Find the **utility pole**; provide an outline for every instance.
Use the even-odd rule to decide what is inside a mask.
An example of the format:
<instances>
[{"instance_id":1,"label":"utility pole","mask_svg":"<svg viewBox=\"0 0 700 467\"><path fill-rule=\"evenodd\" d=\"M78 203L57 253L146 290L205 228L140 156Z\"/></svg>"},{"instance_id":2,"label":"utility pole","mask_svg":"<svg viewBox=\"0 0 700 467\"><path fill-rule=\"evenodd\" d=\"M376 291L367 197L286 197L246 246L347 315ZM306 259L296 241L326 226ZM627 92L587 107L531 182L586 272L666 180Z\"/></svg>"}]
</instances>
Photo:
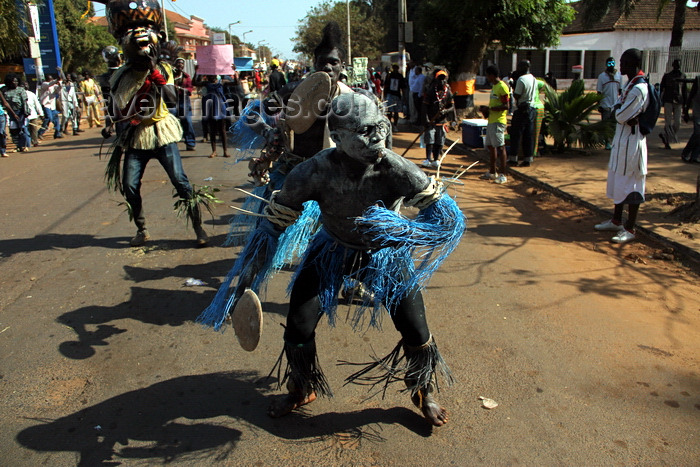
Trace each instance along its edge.
<instances>
[{"instance_id":1,"label":"utility pole","mask_svg":"<svg viewBox=\"0 0 700 467\"><path fill-rule=\"evenodd\" d=\"M399 35L398 40L400 61L399 66L401 74L405 76L406 70L406 57L405 42L406 36L405 31L407 19L406 6L405 0L399 0L399 7L398 30Z\"/></svg>"},{"instance_id":2,"label":"utility pole","mask_svg":"<svg viewBox=\"0 0 700 467\"><path fill-rule=\"evenodd\" d=\"M168 37L167 24L167 16L165 8L164 0L161 0L161 4L163 17L163 22L165 35L165 39L166 43L169 39Z\"/></svg>"},{"instance_id":3,"label":"utility pole","mask_svg":"<svg viewBox=\"0 0 700 467\"><path fill-rule=\"evenodd\" d=\"M352 66L352 61L351 40L351 26L350 11L350 7L349 0L346 0L347 20L347 62L346 60L347 66Z\"/></svg>"}]
</instances>

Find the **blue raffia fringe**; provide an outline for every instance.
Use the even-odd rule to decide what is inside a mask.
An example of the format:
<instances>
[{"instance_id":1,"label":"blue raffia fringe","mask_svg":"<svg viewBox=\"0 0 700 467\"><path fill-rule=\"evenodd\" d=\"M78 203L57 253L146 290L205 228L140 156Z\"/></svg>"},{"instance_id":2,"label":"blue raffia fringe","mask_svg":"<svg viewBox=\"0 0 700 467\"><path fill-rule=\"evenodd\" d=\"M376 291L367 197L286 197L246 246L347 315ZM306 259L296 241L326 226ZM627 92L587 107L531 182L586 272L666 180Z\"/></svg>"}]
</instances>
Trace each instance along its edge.
<instances>
[{"instance_id":1,"label":"blue raffia fringe","mask_svg":"<svg viewBox=\"0 0 700 467\"><path fill-rule=\"evenodd\" d=\"M285 266L293 264L298 258L302 257L304 253L307 249L312 237L320 227L320 207L316 201L308 201L303 204L304 208L300 216L294 224L288 227L280 237L279 244L272 263L272 269L276 272L280 270Z\"/></svg>"},{"instance_id":2,"label":"blue raffia fringe","mask_svg":"<svg viewBox=\"0 0 700 467\"><path fill-rule=\"evenodd\" d=\"M290 294L298 274L307 263L317 267L321 281L319 288L319 297L322 311L328 316L330 325L334 325L340 287L349 280L358 280L371 292L362 297L362 303L356 308L352 321L354 327L364 327L364 312L371 307L369 325L378 327L381 323L381 311L382 303L391 312L401 299L425 287L431 276L457 246L466 228L466 218L452 198L444 194L439 200L420 212L414 221L381 206L370 207L358 221L364 231L385 248L369 252L369 263L350 276L344 274L346 261L354 257L357 251L339 244L323 229L315 236L288 288Z\"/></svg>"},{"instance_id":3,"label":"blue raffia fringe","mask_svg":"<svg viewBox=\"0 0 700 467\"><path fill-rule=\"evenodd\" d=\"M277 232L269 221L263 220L253 234L220 287L211 304L197 317L196 322L206 327L213 327L216 332L220 330L235 300L235 287L231 290L231 284L235 278L249 274L256 263L256 258L265 258L264 263L250 285L251 289L257 293L270 277L272 260L277 248L279 232Z\"/></svg>"}]
</instances>

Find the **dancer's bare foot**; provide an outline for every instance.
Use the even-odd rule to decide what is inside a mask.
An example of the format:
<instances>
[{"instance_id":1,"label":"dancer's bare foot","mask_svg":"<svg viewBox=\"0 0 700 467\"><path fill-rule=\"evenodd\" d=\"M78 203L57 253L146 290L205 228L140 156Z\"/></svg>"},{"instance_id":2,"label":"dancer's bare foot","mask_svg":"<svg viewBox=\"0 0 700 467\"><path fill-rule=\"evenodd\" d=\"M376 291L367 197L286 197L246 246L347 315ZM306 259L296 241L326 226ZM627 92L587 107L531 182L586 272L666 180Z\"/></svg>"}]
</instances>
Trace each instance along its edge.
<instances>
[{"instance_id":1,"label":"dancer's bare foot","mask_svg":"<svg viewBox=\"0 0 700 467\"><path fill-rule=\"evenodd\" d=\"M215 152L214 152L208 156L210 157L208 158L213 158L217 157L217 153Z\"/></svg>"},{"instance_id":2,"label":"dancer's bare foot","mask_svg":"<svg viewBox=\"0 0 700 467\"><path fill-rule=\"evenodd\" d=\"M273 418L278 418L283 416L302 406L313 402L317 397L314 391L305 396L301 396L298 394L289 393L284 396L274 399L268 408L267 414Z\"/></svg>"},{"instance_id":3,"label":"dancer's bare foot","mask_svg":"<svg viewBox=\"0 0 700 467\"><path fill-rule=\"evenodd\" d=\"M422 411L424 418L434 426L442 426L448 422L448 417L447 412L444 408L440 406L430 393L427 394L422 391L418 391L412 398L413 404Z\"/></svg>"}]
</instances>

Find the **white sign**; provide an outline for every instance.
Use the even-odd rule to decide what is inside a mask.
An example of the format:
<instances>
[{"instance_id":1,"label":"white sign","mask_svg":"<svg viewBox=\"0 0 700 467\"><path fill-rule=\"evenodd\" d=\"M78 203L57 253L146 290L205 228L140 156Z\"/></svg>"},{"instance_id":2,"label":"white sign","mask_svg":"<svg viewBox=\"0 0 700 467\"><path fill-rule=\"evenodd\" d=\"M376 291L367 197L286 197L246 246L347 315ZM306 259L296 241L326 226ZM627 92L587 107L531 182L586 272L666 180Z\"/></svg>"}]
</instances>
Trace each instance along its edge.
<instances>
[{"instance_id":1,"label":"white sign","mask_svg":"<svg viewBox=\"0 0 700 467\"><path fill-rule=\"evenodd\" d=\"M212 38L212 44L215 45L225 45L226 43L226 37L225 33L214 32Z\"/></svg>"},{"instance_id":2,"label":"white sign","mask_svg":"<svg viewBox=\"0 0 700 467\"><path fill-rule=\"evenodd\" d=\"M40 31L39 19L38 6L34 4L29 4L28 8L32 29L31 34L29 34L37 39L35 40L39 43L41 34Z\"/></svg>"}]
</instances>

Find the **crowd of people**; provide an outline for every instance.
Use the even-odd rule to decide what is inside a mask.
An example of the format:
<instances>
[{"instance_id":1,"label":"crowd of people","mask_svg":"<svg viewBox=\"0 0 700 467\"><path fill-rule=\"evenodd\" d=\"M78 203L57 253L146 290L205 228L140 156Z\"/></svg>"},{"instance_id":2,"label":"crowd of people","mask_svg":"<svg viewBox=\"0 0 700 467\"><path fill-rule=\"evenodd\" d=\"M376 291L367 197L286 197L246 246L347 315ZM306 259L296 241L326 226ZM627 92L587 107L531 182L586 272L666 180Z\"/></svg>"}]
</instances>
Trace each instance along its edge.
<instances>
[{"instance_id":1,"label":"crowd of people","mask_svg":"<svg viewBox=\"0 0 700 467\"><path fill-rule=\"evenodd\" d=\"M22 79L22 75L11 73L7 74L3 84L0 88L0 151L3 157L8 157L6 141L6 127L9 127L9 132L17 152L28 152L30 148L41 145L49 129L53 129L53 139L60 139L67 135L77 135L82 132L81 123L86 123L90 127L102 127L101 103L103 99L102 92L89 71L65 74L59 67L57 75L46 75L45 79L32 90L28 82Z\"/></svg>"}]
</instances>

